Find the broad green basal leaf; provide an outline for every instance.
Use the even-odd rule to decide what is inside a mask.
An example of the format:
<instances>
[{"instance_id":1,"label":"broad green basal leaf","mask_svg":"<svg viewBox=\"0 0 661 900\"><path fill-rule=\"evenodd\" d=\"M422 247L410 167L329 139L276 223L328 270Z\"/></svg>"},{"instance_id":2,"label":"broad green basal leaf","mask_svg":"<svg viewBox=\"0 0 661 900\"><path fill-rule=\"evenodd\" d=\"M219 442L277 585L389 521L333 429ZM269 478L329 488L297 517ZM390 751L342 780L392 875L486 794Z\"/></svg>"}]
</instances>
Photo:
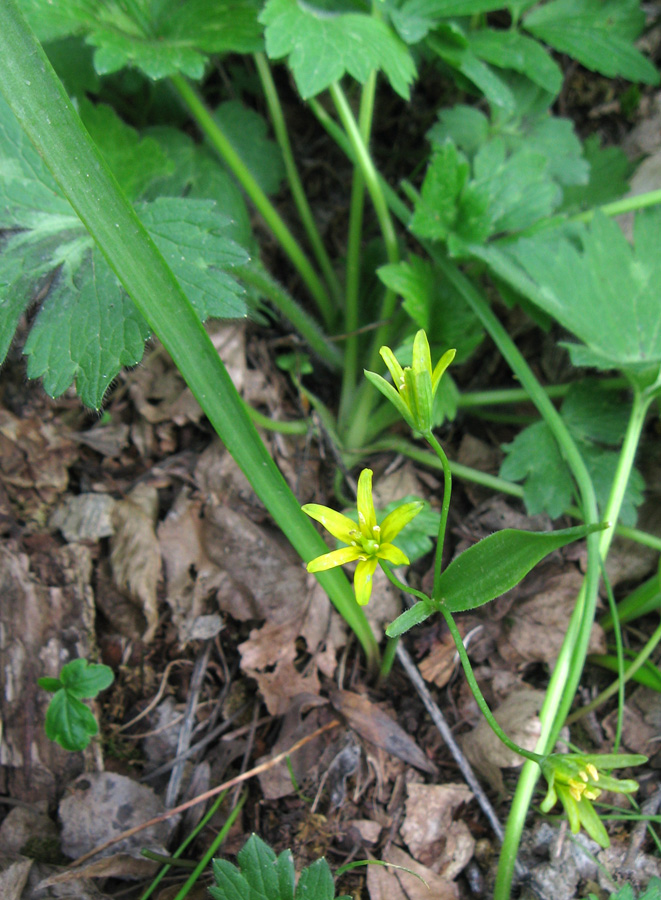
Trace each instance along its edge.
<instances>
[{"instance_id":1,"label":"broad green basal leaf","mask_svg":"<svg viewBox=\"0 0 661 900\"><path fill-rule=\"evenodd\" d=\"M158 79L180 72L196 79L202 78L209 54L230 52L249 53L261 49L261 30L257 21L260 0L234 0L230 3L213 0L135 0L130 4L117 0L71 0L54 4L47 0L21 0L21 5L37 35L43 40L51 40L71 34L84 34L88 43L96 47L94 61L98 74L114 72L126 66L136 66L151 78Z\"/></svg>"},{"instance_id":2,"label":"broad green basal leaf","mask_svg":"<svg viewBox=\"0 0 661 900\"><path fill-rule=\"evenodd\" d=\"M629 244L616 223L600 214L596 215L590 225L573 229L572 233L523 239L504 251L522 267L538 288L530 293L530 300L548 313L586 345L569 345L573 358L601 368L618 368L624 371L637 372L661 364L661 254L659 250L659 236L661 232L661 211L658 207L635 214L634 247Z\"/></svg>"},{"instance_id":3,"label":"broad green basal leaf","mask_svg":"<svg viewBox=\"0 0 661 900\"><path fill-rule=\"evenodd\" d=\"M524 18L523 25L528 31L554 48L573 57L586 67L610 77L620 76L631 81L658 84L659 76L653 65L634 47L634 42L644 27L645 17L638 0L554 0L552 2L537 6Z\"/></svg>"},{"instance_id":4,"label":"broad green basal leaf","mask_svg":"<svg viewBox=\"0 0 661 900\"><path fill-rule=\"evenodd\" d=\"M415 65L406 45L384 22L366 14L336 12L303 0L268 0L259 19L265 26L266 51L271 59L287 58L299 91L304 100L313 97L348 73L362 84L373 70L382 70L395 91L405 98L409 98L409 88L416 74Z\"/></svg>"}]
</instances>

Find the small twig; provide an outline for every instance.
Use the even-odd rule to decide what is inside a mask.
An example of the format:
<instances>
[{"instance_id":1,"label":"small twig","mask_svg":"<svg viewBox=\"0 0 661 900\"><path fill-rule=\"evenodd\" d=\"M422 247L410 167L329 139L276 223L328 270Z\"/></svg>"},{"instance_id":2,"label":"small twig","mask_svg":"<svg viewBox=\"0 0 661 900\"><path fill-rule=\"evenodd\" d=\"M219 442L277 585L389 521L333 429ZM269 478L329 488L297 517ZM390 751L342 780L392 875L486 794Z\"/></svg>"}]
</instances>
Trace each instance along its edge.
<instances>
[{"instance_id":1,"label":"small twig","mask_svg":"<svg viewBox=\"0 0 661 900\"><path fill-rule=\"evenodd\" d=\"M189 748L199 695L206 674L212 645L211 641L207 641L206 645L196 661L190 682L184 719L179 733L176 756L180 758ZM173 767L165 796L165 806L169 807L174 804L179 793L185 762L182 758Z\"/></svg>"},{"instance_id":2,"label":"small twig","mask_svg":"<svg viewBox=\"0 0 661 900\"><path fill-rule=\"evenodd\" d=\"M166 820L238 784L251 779L281 762L287 757L321 734L342 724L338 719L334 719L298 741L288 749L248 771L239 775L216 787L178 806L167 810L162 814L127 830L107 841L97 846L69 864L66 868L75 868L106 849L143 830Z\"/></svg>"},{"instance_id":3,"label":"small twig","mask_svg":"<svg viewBox=\"0 0 661 900\"><path fill-rule=\"evenodd\" d=\"M503 828L491 804L478 781L469 763L457 743L440 709L433 699L417 667L400 640L397 649L397 656L411 682L417 691L433 722L456 762L466 782L473 792L484 814L488 820L498 840L502 843L504 836ZM519 877L523 877L526 873L524 868L518 861L514 864L516 872Z\"/></svg>"},{"instance_id":4,"label":"small twig","mask_svg":"<svg viewBox=\"0 0 661 900\"><path fill-rule=\"evenodd\" d=\"M180 659L175 659L168 664L163 674L159 688L157 693L147 706L141 712L128 722L119 727L118 731L122 732L134 725L148 714L151 710L155 708L164 694L170 672L172 668L176 665L190 664L188 660Z\"/></svg>"},{"instance_id":5,"label":"small twig","mask_svg":"<svg viewBox=\"0 0 661 900\"><path fill-rule=\"evenodd\" d=\"M633 828L631 835L629 849L624 861L623 868L629 869L633 870L647 832L649 822L642 820ZM661 789L658 790L641 805L641 814L648 816L652 816L656 814L661 804Z\"/></svg>"}]
</instances>

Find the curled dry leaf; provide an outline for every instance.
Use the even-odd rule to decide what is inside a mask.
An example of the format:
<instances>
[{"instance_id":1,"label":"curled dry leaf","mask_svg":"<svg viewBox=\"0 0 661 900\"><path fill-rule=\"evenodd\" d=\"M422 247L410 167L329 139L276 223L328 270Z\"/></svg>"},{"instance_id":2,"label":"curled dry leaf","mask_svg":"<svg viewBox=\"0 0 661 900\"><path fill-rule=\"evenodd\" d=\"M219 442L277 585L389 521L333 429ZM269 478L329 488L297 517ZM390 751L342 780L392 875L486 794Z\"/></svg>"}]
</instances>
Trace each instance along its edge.
<instances>
[{"instance_id":1,"label":"curled dry leaf","mask_svg":"<svg viewBox=\"0 0 661 900\"><path fill-rule=\"evenodd\" d=\"M482 774L495 790L502 793L504 789L501 768L520 767L524 762L523 758L506 747L493 732L486 720L482 719L474 729L460 739L463 751L474 768ZM542 691L521 689L514 692L494 711L495 718L509 737L516 743L526 749L534 751L541 732L539 714L545 695Z\"/></svg>"},{"instance_id":2,"label":"curled dry leaf","mask_svg":"<svg viewBox=\"0 0 661 900\"><path fill-rule=\"evenodd\" d=\"M435 873L414 859L398 847L392 845L384 854L384 861L401 868L393 868L376 865L367 866L367 884L370 900L444 900L458 900L459 894L457 886L453 881Z\"/></svg>"},{"instance_id":3,"label":"curled dry leaf","mask_svg":"<svg viewBox=\"0 0 661 900\"><path fill-rule=\"evenodd\" d=\"M113 524L115 532L112 538L110 559L113 577L117 587L126 592L133 601L139 603L148 625L142 639L148 644L153 638L158 624L157 587L161 574L161 554L155 531L158 509L158 495L155 487L140 482L129 494L126 499L117 503L113 511Z\"/></svg>"},{"instance_id":4,"label":"curled dry leaf","mask_svg":"<svg viewBox=\"0 0 661 900\"><path fill-rule=\"evenodd\" d=\"M429 774L437 774L436 767L403 728L377 705L361 695L345 690L331 692L331 701L334 707L345 716L352 729L364 739L376 745L392 755Z\"/></svg>"},{"instance_id":5,"label":"curled dry leaf","mask_svg":"<svg viewBox=\"0 0 661 900\"><path fill-rule=\"evenodd\" d=\"M469 802L473 797L472 792L463 784L432 785L415 783L409 783L407 789L406 816L400 828L400 832L414 858L437 874L441 874L449 880L454 880L472 858L475 842L464 821L454 821L454 816L459 807Z\"/></svg>"}]
</instances>

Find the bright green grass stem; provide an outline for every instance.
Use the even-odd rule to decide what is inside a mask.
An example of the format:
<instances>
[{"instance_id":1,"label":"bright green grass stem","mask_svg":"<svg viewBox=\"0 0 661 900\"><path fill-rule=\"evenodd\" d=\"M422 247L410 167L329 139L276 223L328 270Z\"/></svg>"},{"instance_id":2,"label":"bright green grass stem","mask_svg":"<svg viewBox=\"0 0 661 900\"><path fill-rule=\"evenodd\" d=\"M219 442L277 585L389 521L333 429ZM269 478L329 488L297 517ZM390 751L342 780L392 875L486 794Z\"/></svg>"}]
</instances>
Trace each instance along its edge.
<instances>
[{"instance_id":1,"label":"bright green grass stem","mask_svg":"<svg viewBox=\"0 0 661 900\"><path fill-rule=\"evenodd\" d=\"M173 87L207 138L235 175L292 262L316 302L319 311L327 328L331 328L336 312L333 302L306 255L255 179L250 171L225 135L219 124L209 111L197 92L187 79L180 75L174 75L170 80Z\"/></svg>"},{"instance_id":2,"label":"bright green grass stem","mask_svg":"<svg viewBox=\"0 0 661 900\"><path fill-rule=\"evenodd\" d=\"M0 88L10 107L53 174L62 191L105 256L135 304L170 355L221 439L274 519L305 562L328 549L292 493L247 415L240 397L212 343L184 293L118 185L84 127L37 40L24 19L15 0L0 2ZM317 576L333 603L356 634L374 671L378 669L378 647L369 625L344 574L338 569Z\"/></svg>"}]
</instances>

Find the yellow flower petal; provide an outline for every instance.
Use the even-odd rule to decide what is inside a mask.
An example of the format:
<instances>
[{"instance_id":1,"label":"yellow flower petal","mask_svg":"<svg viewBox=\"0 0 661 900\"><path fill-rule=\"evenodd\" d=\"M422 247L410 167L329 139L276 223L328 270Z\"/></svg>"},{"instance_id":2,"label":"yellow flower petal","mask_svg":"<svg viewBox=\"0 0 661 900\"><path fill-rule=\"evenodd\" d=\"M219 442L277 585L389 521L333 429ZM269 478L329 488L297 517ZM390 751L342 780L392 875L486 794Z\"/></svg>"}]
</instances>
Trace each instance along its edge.
<instances>
[{"instance_id":1,"label":"yellow flower petal","mask_svg":"<svg viewBox=\"0 0 661 900\"><path fill-rule=\"evenodd\" d=\"M362 606L369 602L373 581L373 575L377 566L377 559L373 557L366 560L361 560L358 564L354 576L354 587L357 603Z\"/></svg>"},{"instance_id":2,"label":"yellow flower petal","mask_svg":"<svg viewBox=\"0 0 661 900\"><path fill-rule=\"evenodd\" d=\"M391 542L408 523L424 508L424 501L414 501L402 505L388 514L382 523L380 540L386 543Z\"/></svg>"},{"instance_id":3,"label":"yellow flower petal","mask_svg":"<svg viewBox=\"0 0 661 900\"><path fill-rule=\"evenodd\" d=\"M359 477L357 492L357 505L360 530L363 536L369 540L378 539L374 533L377 523L372 494L372 470L368 469L363 469Z\"/></svg>"},{"instance_id":4,"label":"yellow flower petal","mask_svg":"<svg viewBox=\"0 0 661 900\"><path fill-rule=\"evenodd\" d=\"M310 561L307 565L307 571L313 573L323 571L352 562L359 558L361 554L360 548L354 547L345 547L325 554Z\"/></svg>"},{"instance_id":5,"label":"yellow flower petal","mask_svg":"<svg viewBox=\"0 0 661 900\"><path fill-rule=\"evenodd\" d=\"M398 548L392 544L388 543L383 544L381 544L377 552L377 558L383 559L391 563L396 566L408 564L410 559Z\"/></svg>"},{"instance_id":6,"label":"yellow flower petal","mask_svg":"<svg viewBox=\"0 0 661 900\"><path fill-rule=\"evenodd\" d=\"M317 504L305 504L301 509L309 516L322 524L335 538L348 544L353 544L360 535L357 524L346 516L328 507Z\"/></svg>"}]
</instances>

